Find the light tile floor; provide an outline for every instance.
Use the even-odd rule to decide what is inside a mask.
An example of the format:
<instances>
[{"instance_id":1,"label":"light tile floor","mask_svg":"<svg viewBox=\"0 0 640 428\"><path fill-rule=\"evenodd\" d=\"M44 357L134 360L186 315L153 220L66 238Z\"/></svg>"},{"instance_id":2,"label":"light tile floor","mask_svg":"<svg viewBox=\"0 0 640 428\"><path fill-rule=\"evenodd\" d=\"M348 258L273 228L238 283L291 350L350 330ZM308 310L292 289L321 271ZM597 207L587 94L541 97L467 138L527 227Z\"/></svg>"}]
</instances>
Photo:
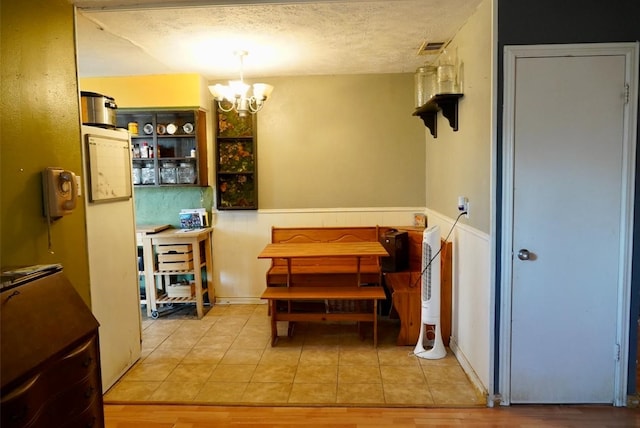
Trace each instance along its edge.
<instances>
[{"instance_id":1,"label":"light tile floor","mask_svg":"<svg viewBox=\"0 0 640 428\"><path fill-rule=\"evenodd\" d=\"M441 360L423 360L412 355L413 346L395 346L400 321L383 318L379 321L379 348L373 348L370 328L363 341L359 337L355 323L298 323L292 338L281 337L274 348L270 343L270 324L266 305L217 305L209 309L200 321L195 316L195 309L188 307L155 320L143 316L142 358L104 395L105 403L128 402L162 402L200 404L282 405L435 406L484 406L487 400L471 383L451 352Z\"/></svg>"}]
</instances>

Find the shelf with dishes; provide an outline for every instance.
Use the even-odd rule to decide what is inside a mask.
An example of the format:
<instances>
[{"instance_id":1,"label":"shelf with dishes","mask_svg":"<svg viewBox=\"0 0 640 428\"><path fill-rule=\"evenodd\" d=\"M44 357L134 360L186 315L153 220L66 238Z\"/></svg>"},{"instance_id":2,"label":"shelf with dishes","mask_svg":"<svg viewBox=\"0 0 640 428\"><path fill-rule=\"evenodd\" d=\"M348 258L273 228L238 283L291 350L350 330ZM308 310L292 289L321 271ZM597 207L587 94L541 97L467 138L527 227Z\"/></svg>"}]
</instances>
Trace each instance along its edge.
<instances>
[{"instance_id":1,"label":"shelf with dishes","mask_svg":"<svg viewBox=\"0 0 640 428\"><path fill-rule=\"evenodd\" d=\"M206 139L205 113L200 110L155 110L119 109L117 113L117 126L129 129L132 148L132 168L133 182L135 186L207 186Z\"/></svg>"}]
</instances>

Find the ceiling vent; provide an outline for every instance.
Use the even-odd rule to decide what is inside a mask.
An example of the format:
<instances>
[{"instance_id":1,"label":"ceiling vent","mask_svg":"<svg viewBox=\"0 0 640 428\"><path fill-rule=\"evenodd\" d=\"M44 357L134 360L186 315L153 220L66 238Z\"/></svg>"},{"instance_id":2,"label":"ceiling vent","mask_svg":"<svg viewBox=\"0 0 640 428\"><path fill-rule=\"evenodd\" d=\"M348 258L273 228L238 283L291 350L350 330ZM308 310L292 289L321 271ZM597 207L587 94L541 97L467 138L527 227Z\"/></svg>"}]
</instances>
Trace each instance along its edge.
<instances>
[{"instance_id":1,"label":"ceiling vent","mask_svg":"<svg viewBox=\"0 0 640 428\"><path fill-rule=\"evenodd\" d=\"M417 54L420 55L432 55L440 53L443 47L445 46L446 42L430 42L424 41L420 47Z\"/></svg>"}]
</instances>

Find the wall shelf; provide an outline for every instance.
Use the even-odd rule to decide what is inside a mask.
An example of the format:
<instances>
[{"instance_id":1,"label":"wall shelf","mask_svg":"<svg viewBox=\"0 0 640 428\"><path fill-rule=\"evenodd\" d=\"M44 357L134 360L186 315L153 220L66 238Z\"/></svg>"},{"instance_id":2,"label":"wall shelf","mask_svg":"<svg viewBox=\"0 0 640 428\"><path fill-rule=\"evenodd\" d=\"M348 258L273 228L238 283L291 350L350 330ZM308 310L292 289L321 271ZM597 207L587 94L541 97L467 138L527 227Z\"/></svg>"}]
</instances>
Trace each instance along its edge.
<instances>
[{"instance_id":1,"label":"wall shelf","mask_svg":"<svg viewBox=\"0 0 640 428\"><path fill-rule=\"evenodd\" d=\"M233 110L226 112L217 106L215 120L216 128L214 144L215 148L216 182L216 206L218 210L258 210L258 205L257 144L256 131L257 122L256 115L252 114L242 118Z\"/></svg>"},{"instance_id":2,"label":"wall shelf","mask_svg":"<svg viewBox=\"0 0 640 428\"><path fill-rule=\"evenodd\" d=\"M117 127L127 128L129 123L137 123L138 133L131 133L133 180L135 187L208 186L207 148L206 137L206 116L204 110L187 108L178 110L166 109L117 109ZM167 128L172 125L176 128L171 133ZM143 154L142 146L147 146L148 152Z\"/></svg>"},{"instance_id":3,"label":"wall shelf","mask_svg":"<svg viewBox=\"0 0 640 428\"><path fill-rule=\"evenodd\" d=\"M460 93L455 93L453 94L438 94L434 96L426 103L416 109L413 115L421 118L426 126L430 131L433 137L437 139L437 113L441 110L444 117L448 119L450 125L454 131L458 131L458 100L464 95Z\"/></svg>"}]
</instances>

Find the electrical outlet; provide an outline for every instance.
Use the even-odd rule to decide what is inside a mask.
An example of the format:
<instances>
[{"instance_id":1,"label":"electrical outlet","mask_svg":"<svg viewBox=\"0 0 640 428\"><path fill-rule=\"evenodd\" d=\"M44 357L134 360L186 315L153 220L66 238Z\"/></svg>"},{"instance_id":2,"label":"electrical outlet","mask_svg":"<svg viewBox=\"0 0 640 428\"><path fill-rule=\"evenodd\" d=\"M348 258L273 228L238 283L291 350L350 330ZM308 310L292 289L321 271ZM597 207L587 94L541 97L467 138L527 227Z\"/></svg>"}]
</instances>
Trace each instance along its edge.
<instances>
[{"instance_id":1,"label":"electrical outlet","mask_svg":"<svg viewBox=\"0 0 640 428\"><path fill-rule=\"evenodd\" d=\"M463 216L466 218L469 218L469 201L467 197L463 196L459 196L457 202L457 206L458 210L461 214L463 212L467 213Z\"/></svg>"}]
</instances>

